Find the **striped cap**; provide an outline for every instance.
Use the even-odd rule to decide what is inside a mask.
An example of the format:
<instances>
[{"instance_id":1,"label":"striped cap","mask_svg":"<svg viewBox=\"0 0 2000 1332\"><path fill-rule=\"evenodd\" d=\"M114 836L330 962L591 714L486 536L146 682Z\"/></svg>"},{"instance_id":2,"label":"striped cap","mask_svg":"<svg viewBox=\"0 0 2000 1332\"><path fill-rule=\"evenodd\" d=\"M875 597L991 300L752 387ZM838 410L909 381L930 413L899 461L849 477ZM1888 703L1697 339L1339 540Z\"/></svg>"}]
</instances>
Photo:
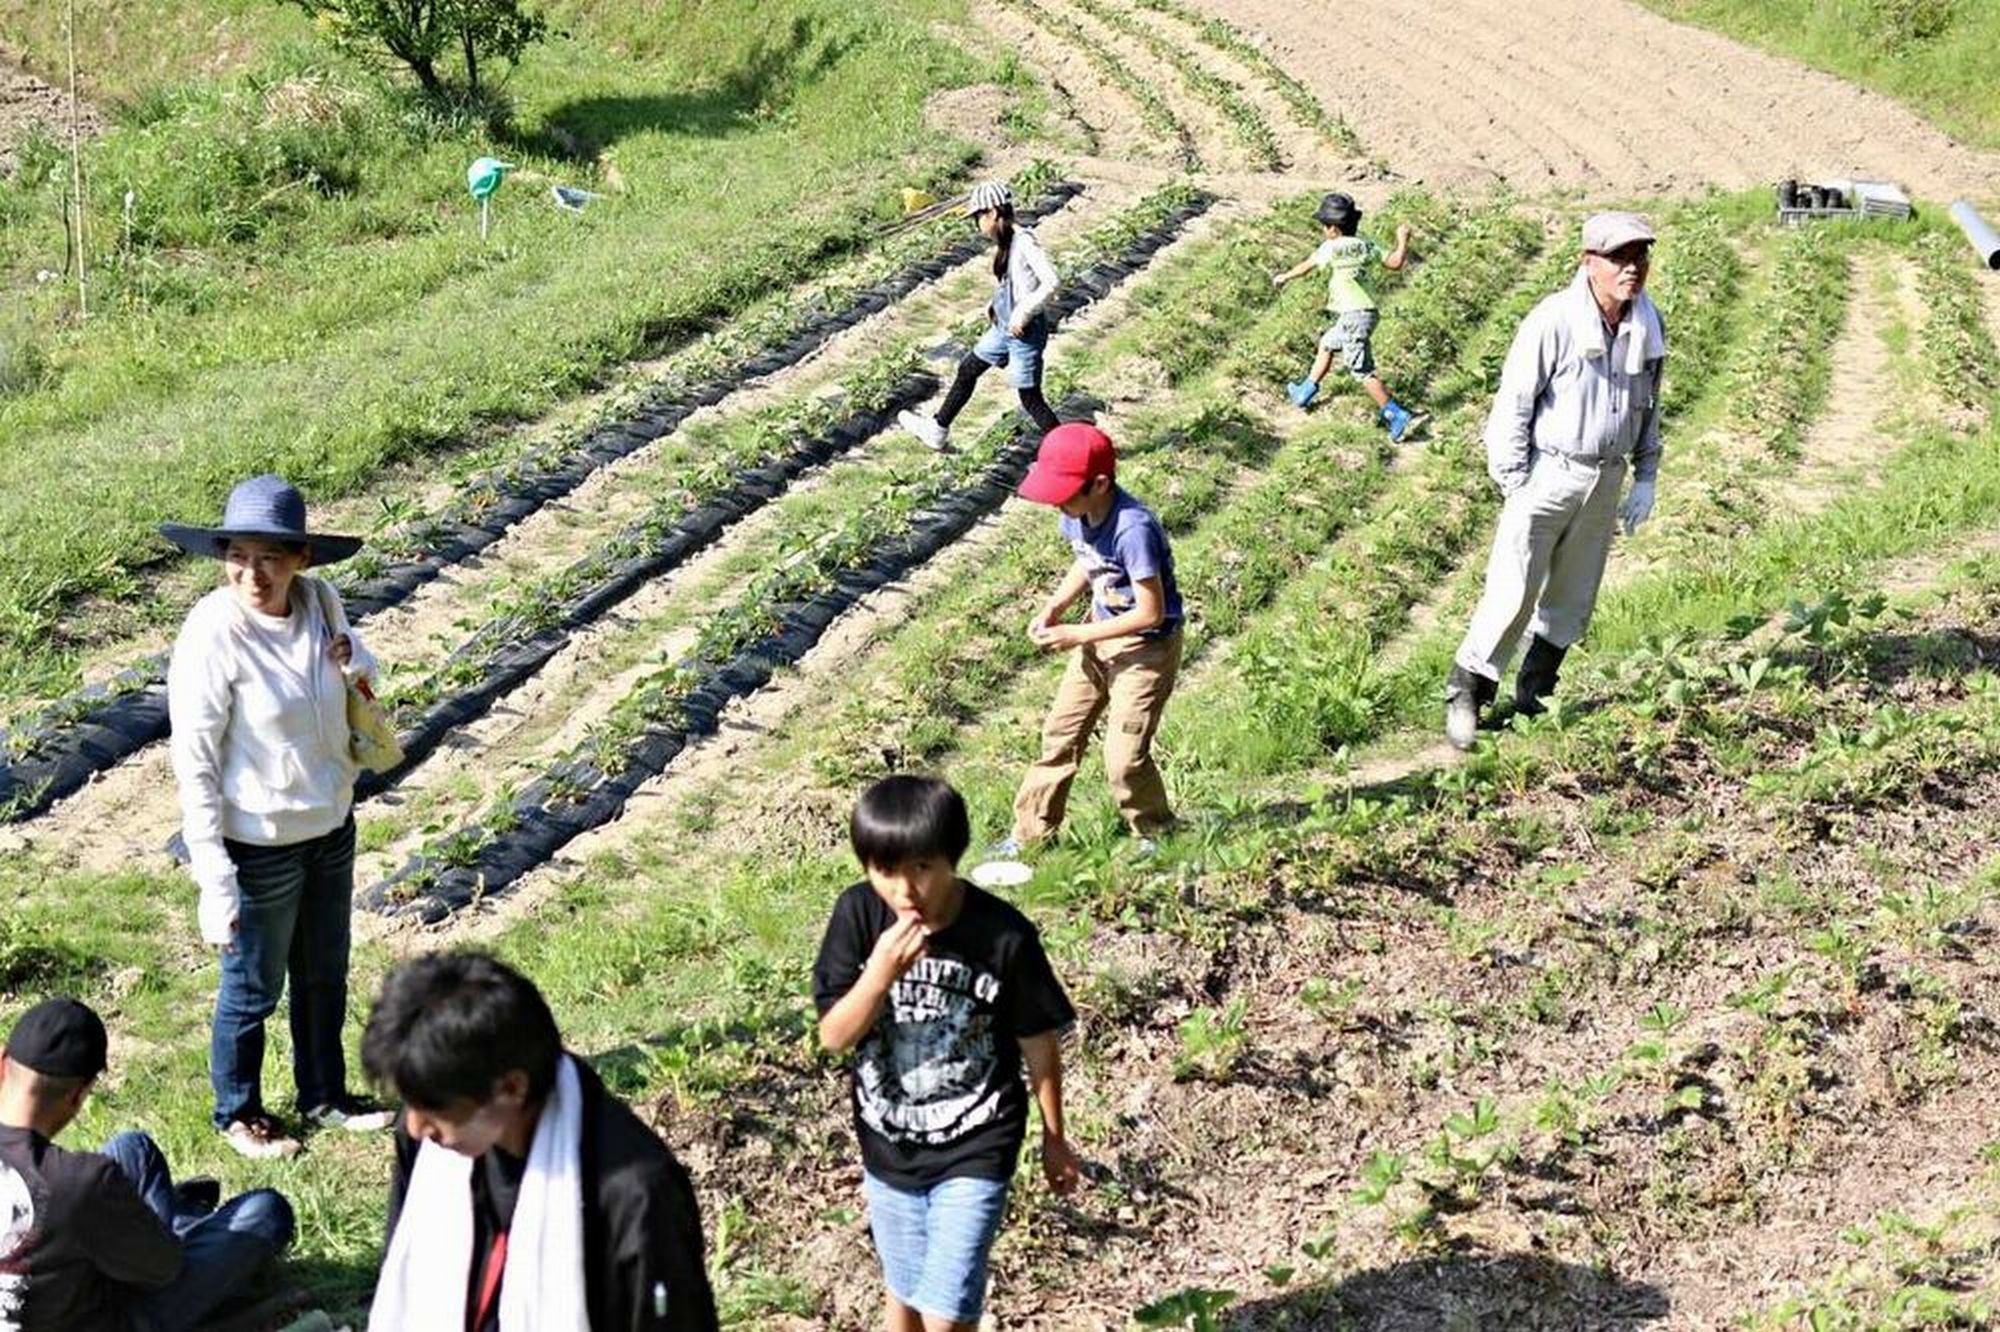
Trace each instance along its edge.
<instances>
[{"instance_id":1,"label":"striped cap","mask_svg":"<svg viewBox=\"0 0 2000 1332\"><path fill-rule=\"evenodd\" d=\"M969 217L1002 207L1012 207L1013 196L1010 188L1003 182L982 182L973 188L965 206L965 214Z\"/></svg>"}]
</instances>

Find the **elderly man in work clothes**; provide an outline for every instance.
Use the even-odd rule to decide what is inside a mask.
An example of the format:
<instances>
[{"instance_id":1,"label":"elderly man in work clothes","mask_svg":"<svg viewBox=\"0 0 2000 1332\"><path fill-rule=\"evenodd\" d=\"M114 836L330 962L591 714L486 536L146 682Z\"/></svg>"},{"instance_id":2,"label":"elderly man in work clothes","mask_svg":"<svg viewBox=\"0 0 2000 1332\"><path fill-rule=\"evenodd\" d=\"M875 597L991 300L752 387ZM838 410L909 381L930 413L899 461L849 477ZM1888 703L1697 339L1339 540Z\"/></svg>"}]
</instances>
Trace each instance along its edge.
<instances>
[{"instance_id":1,"label":"elderly man in work clothes","mask_svg":"<svg viewBox=\"0 0 2000 1332\"><path fill-rule=\"evenodd\" d=\"M1640 215L1613 212L1594 215L1583 226L1583 265L1569 287L1542 300L1524 321L1513 340L1485 431L1489 472L1505 498L1481 597L1447 683L1447 736L1461 750L1474 745L1480 709L1494 700L1499 680L1525 630L1534 633L1516 678L1515 710L1536 716L1553 690L1565 652L1584 635L1598 592L1616 520L1631 534L1651 513L1661 450L1658 410L1666 340L1657 310L1644 292L1655 233ZM1628 469L1634 484L1619 502Z\"/></svg>"}]
</instances>

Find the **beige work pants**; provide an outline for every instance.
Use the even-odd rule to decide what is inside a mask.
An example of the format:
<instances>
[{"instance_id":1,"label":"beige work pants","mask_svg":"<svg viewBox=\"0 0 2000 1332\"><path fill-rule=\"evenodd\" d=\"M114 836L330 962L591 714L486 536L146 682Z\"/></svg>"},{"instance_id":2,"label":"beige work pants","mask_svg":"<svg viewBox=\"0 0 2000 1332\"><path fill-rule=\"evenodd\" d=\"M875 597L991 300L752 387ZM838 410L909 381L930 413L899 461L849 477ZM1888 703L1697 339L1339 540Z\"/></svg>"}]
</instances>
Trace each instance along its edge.
<instances>
[{"instance_id":1,"label":"beige work pants","mask_svg":"<svg viewBox=\"0 0 2000 1332\"><path fill-rule=\"evenodd\" d=\"M1538 456L1526 483L1505 501L1490 556L1483 594L1456 657L1457 665L1498 682L1527 629L1558 647L1568 648L1582 638L1593 611L1612 540L1627 462L1622 457L1594 466L1551 453Z\"/></svg>"},{"instance_id":2,"label":"beige work pants","mask_svg":"<svg viewBox=\"0 0 2000 1332\"><path fill-rule=\"evenodd\" d=\"M1105 717L1104 762L1113 796L1124 821L1137 834L1147 834L1172 822L1165 786L1150 750L1164 709L1177 677L1184 634L1179 630L1157 641L1124 636L1074 649L1044 723L1040 758L1027 772L1015 801L1014 837L1026 844L1051 835L1064 819L1068 794L1099 716Z\"/></svg>"}]
</instances>

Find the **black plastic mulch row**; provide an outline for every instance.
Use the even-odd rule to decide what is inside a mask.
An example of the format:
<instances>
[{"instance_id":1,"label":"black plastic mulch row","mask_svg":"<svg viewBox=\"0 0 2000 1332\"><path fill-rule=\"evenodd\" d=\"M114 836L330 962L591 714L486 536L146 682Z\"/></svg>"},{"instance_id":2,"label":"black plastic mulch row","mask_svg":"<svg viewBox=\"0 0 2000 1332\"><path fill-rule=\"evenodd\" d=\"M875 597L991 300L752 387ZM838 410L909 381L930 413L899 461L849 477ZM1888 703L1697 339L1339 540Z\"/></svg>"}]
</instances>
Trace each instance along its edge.
<instances>
[{"instance_id":1,"label":"black plastic mulch row","mask_svg":"<svg viewBox=\"0 0 2000 1332\"><path fill-rule=\"evenodd\" d=\"M557 764L523 791L514 804L512 828L481 844L470 864L435 865L420 854L362 896L365 906L389 914L413 914L432 924L479 898L497 895L555 855L575 837L615 820L637 788L661 774L693 738L715 732L724 707L764 686L779 667L801 661L843 611L936 555L1012 494L1032 458L1040 436L1024 428L976 480L918 514L908 529L879 543L866 563L838 575L833 588L787 610L777 631L711 671L684 702L681 721L650 728L615 757ZM1202 195L1130 245L1121 257L1101 264L1068 284L1100 295L1137 270L1213 201ZM420 877L430 879L423 891L401 901L405 884Z\"/></svg>"},{"instance_id":2,"label":"black plastic mulch row","mask_svg":"<svg viewBox=\"0 0 2000 1332\"><path fill-rule=\"evenodd\" d=\"M399 886L429 868L423 857L415 857L393 876L369 889L362 898L366 907L389 914L413 914L433 924L478 898L503 892L579 835L616 819L635 790L664 771L693 738L713 732L726 705L761 688L780 666L801 661L838 616L869 593L897 579L950 544L1012 493L1033 457L1039 434L1024 428L977 481L926 511L912 527L883 545L864 566L842 572L833 588L787 610L779 630L713 671L686 699L681 722L650 729L621 752L612 771L588 762L559 765L530 785L516 801L514 828L482 845L473 864L442 868L423 894L407 902L396 901ZM558 787L587 788L576 799L554 799Z\"/></svg>"},{"instance_id":3,"label":"black plastic mulch row","mask_svg":"<svg viewBox=\"0 0 2000 1332\"><path fill-rule=\"evenodd\" d=\"M854 412L819 436L803 439L781 457L738 473L727 488L654 537L649 549L616 565L554 610L547 626L515 641L505 641L512 626L498 623L459 650L458 657L484 653L481 677L433 704L401 735L406 761L385 774L365 773L356 788L361 799L381 794L433 753L451 730L481 717L503 696L528 679L560 651L575 630L589 624L643 586L715 541L733 524L776 498L802 473L888 428L899 410L916 405L934 392L938 381L927 372L915 372L896 386L880 411ZM1119 256L1067 281L1046 309L1052 329L1099 298L1130 270ZM613 540L624 545L635 533L630 527Z\"/></svg>"},{"instance_id":4,"label":"black plastic mulch row","mask_svg":"<svg viewBox=\"0 0 2000 1332\"><path fill-rule=\"evenodd\" d=\"M429 756L452 730L484 715L500 698L535 675L568 642L575 631L591 623L648 583L714 542L734 524L779 497L800 474L876 436L889 427L896 412L921 402L938 388L936 376L915 371L896 386L881 409L857 411L766 464L739 472L728 488L691 511L655 537L651 546L609 568L602 579L559 605L544 628L510 641L504 625L468 644L457 656L485 653L481 678L429 706L400 736L405 761L387 773L364 772L356 785L356 798L367 799L395 785L409 771Z\"/></svg>"},{"instance_id":5,"label":"black plastic mulch row","mask_svg":"<svg viewBox=\"0 0 2000 1332\"><path fill-rule=\"evenodd\" d=\"M344 595L350 617L357 620L402 602L445 569L478 554L548 503L568 495L594 472L659 440L696 411L720 402L746 384L797 363L837 335L982 253L985 240L972 235L933 255L913 262L858 294L838 311L813 313L796 333L736 362L708 380L680 392L642 401L625 419L600 425L558 463L514 476L484 476L465 487L479 502L464 501L431 524L426 554L394 564ZM53 725L32 721L0 734L0 754L15 743L28 751L23 758L0 766L0 823L19 822L38 816L106 770L168 734L164 656L154 656L51 706L42 716L69 718ZM1051 215L1084 191L1080 182L1055 183L1021 214L1032 221Z\"/></svg>"}]
</instances>

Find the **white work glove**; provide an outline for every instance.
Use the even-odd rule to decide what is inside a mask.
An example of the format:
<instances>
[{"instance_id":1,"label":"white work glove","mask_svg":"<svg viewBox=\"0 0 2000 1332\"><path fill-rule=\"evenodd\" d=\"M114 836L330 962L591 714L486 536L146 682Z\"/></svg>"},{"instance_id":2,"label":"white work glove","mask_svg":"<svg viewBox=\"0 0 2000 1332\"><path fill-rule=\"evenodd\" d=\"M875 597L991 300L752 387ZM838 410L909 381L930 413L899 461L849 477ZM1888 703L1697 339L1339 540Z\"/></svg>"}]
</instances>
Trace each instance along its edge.
<instances>
[{"instance_id":1,"label":"white work glove","mask_svg":"<svg viewBox=\"0 0 2000 1332\"><path fill-rule=\"evenodd\" d=\"M234 943L238 924L240 895L234 864L227 861L226 853L220 856L222 865L210 863L214 853L204 846L202 854L191 853L191 866L198 890L197 921L203 943L216 946L226 946Z\"/></svg>"},{"instance_id":2,"label":"white work glove","mask_svg":"<svg viewBox=\"0 0 2000 1332\"><path fill-rule=\"evenodd\" d=\"M234 942L238 921L238 902L234 894L226 896L202 892L198 904L198 923L203 942L215 946L226 946Z\"/></svg>"},{"instance_id":3,"label":"white work glove","mask_svg":"<svg viewBox=\"0 0 2000 1332\"><path fill-rule=\"evenodd\" d=\"M1619 517L1627 536L1632 535L1651 515L1655 501L1655 483L1651 480L1635 481L1619 509Z\"/></svg>"}]
</instances>

